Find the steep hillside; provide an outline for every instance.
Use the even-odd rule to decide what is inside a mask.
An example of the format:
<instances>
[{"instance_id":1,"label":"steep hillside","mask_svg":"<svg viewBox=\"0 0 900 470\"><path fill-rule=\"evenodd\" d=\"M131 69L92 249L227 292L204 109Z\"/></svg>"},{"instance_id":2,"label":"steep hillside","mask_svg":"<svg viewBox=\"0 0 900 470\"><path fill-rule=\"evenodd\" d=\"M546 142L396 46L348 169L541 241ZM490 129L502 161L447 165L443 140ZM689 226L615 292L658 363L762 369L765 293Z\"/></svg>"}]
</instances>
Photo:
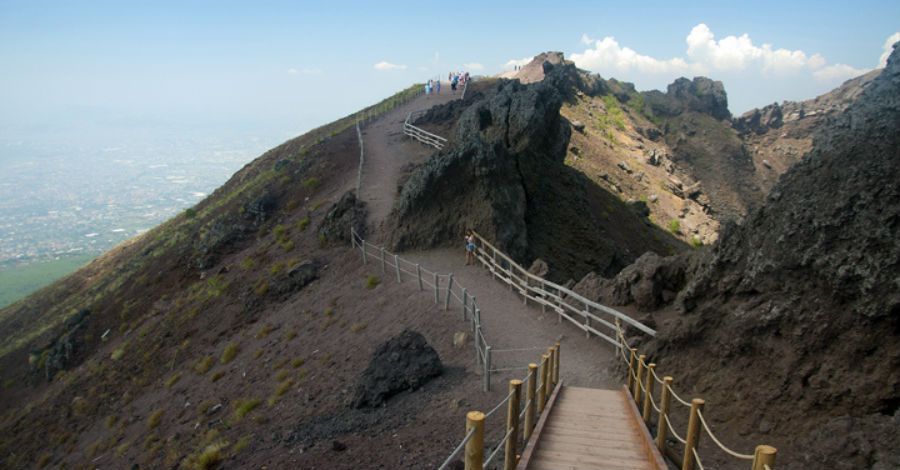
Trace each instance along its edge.
<instances>
[{"instance_id":1,"label":"steep hillside","mask_svg":"<svg viewBox=\"0 0 900 470\"><path fill-rule=\"evenodd\" d=\"M653 314L659 325L659 337L643 347L664 373L675 375L684 389L707 399L707 413L733 442L767 443L778 447L780 468L898 468L900 464L900 309L900 135L900 50L895 49L885 69L865 86L857 99L842 111L836 108L815 132L811 152L788 171L773 188L763 206L751 213L741 226L730 226L712 250L691 256L662 260L648 256L611 282L583 281L581 287L608 301L632 301L647 311L675 302ZM654 294L666 293L653 301Z\"/></svg>"}]
</instances>

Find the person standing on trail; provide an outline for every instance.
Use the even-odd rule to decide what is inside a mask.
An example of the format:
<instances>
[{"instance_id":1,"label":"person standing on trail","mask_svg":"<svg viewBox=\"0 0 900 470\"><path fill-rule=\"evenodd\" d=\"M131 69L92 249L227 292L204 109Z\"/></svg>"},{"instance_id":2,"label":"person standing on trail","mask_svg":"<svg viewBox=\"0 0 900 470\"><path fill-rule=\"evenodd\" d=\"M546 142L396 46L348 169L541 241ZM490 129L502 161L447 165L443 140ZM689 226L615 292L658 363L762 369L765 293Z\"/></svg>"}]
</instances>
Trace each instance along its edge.
<instances>
[{"instance_id":1,"label":"person standing on trail","mask_svg":"<svg viewBox=\"0 0 900 470\"><path fill-rule=\"evenodd\" d=\"M436 94L439 95L440 95L441 87L441 82L438 78L435 83L436 87Z\"/></svg>"},{"instance_id":2,"label":"person standing on trail","mask_svg":"<svg viewBox=\"0 0 900 470\"><path fill-rule=\"evenodd\" d=\"M475 249L476 249L474 233L472 229L467 229L465 239L466 257L466 261L465 265L475 265Z\"/></svg>"},{"instance_id":3,"label":"person standing on trail","mask_svg":"<svg viewBox=\"0 0 900 470\"><path fill-rule=\"evenodd\" d=\"M453 75L451 82L451 90L454 95L457 88L458 80L458 75Z\"/></svg>"}]
</instances>

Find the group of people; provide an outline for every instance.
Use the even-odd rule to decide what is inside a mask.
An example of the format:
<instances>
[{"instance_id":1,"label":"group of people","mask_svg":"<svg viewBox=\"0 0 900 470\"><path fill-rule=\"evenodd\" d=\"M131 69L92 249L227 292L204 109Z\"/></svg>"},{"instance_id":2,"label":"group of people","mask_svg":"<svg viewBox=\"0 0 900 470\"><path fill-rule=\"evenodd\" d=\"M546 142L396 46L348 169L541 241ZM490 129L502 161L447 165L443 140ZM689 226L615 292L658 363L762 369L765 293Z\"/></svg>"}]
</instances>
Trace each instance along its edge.
<instances>
[{"instance_id":1,"label":"group of people","mask_svg":"<svg viewBox=\"0 0 900 470\"><path fill-rule=\"evenodd\" d=\"M470 77L468 72L449 72L447 81L450 85L452 95L456 93L457 89L463 87ZM440 77L435 79L429 79L425 85L425 93L427 97L433 93L439 95L441 92L441 81Z\"/></svg>"}]
</instances>

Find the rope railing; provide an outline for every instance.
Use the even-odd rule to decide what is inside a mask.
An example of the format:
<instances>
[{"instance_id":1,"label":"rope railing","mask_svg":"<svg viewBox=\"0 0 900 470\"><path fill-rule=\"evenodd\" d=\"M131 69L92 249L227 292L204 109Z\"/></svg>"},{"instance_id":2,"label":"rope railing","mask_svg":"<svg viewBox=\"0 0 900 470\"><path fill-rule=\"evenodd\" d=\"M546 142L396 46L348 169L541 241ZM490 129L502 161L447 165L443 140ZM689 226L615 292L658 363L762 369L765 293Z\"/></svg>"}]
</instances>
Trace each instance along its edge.
<instances>
[{"instance_id":1,"label":"rope railing","mask_svg":"<svg viewBox=\"0 0 900 470\"><path fill-rule=\"evenodd\" d=\"M464 466L466 470L482 470L493 462L503 449L504 453L503 470L513 470L519 462L520 451L530 439L540 416L549 411L548 402L554 390L560 386L559 375L560 343L557 342L541 356L540 365L533 363L528 365L528 374L521 380L515 379L509 380L509 393L488 412L471 411L466 414L466 435L437 470L442 470L449 467L464 447ZM493 447L489 455L485 459L485 422L504 406L506 405L507 412L503 436ZM523 400L523 385L525 389L524 403ZM538 377L542 382L536 384Z\"/></svg>"},{"instance_id":2,"label":"rope railing","mask_svg":"<svg viewBox=\"0 0 900 470\"><path fill-rule=\"evenodd\" d=\"M661 377L655 372L656 364L648 361L647 356L638 353L637 349L630 347L617 320L616 325L616 335L619 342L618 348L622 353L618 355L628 367L626 388L639 406L643 402L643 421L649 426L652 420L652 412L656 412L658 417L656 429L656 446L662 453L667 454L667 437L671 436L684 447L681 459L681 470L704 469L698 448L700 434L704 432L721 451L733 458L752 461L752 470L772 469L777 451L773 446L758 445L753 454L740 453L724 445L711 429L702 412L705 401L696 397L689 402L680 397L672 387L673 378L668 376ZM672 399L690 409L687 431L684 437L678 434L670 419L670 404ZM655 383L661 384L659 406L653 396ZM630 355L625 354L626 349L630 350Z\"/></svg>"}]
</instances>

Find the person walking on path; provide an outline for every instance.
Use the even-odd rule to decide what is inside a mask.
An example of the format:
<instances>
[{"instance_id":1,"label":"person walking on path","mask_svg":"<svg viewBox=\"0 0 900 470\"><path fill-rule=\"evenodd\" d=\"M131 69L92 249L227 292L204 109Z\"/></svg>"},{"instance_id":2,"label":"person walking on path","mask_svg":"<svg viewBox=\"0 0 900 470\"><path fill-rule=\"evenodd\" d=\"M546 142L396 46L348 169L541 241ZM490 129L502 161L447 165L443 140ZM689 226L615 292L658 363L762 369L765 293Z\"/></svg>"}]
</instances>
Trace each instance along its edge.
<instances>
[{"instance_id":1,"label":"person walking on path","mask_svg":"<svg viewBox=\"0 0 900 470\"><path fill-rule=\"evenodd\" d=\"M436 89L436 94L439 95L440 95L441 87L441 83L440 79L437 79L435 83Z\"/></svg>"},{"instance_id":2,"label":"person walking on path","mask_svg":"<svg viewBox=\"0 0 900 470\"><path fill-rule=\"evenodd\" d=\"M467 229L465 239L466 257L466 261L465 265L475 265L475 250L476 246L474 233L472 229Z\"/></svg>"}]
</instances>

